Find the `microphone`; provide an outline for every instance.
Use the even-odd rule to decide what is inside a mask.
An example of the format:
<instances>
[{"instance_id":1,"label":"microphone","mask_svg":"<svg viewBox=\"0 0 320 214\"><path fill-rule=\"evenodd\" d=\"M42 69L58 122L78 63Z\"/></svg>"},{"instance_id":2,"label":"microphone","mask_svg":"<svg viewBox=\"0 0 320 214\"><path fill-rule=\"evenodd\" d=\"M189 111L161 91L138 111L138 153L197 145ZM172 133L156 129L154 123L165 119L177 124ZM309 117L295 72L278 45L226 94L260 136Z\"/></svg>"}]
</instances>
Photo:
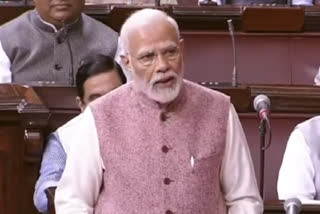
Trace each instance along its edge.
<instances>
[{"instance_id":1,"label":"microphone","mask_svg":"<svg viewBox=\"0 0 320 214\"><path fill-rule=\"evenodd\" d=\"M260 118L259 132L260 134L260 168L259 172L260 176L259 188L261 197L263 198L264 196L264 184L265 154L265 150L271 145L272 135L272 131L270 122L268 117L271 103L269 98L265 95L261 94L254 98L253 104L254 108L257 112ZM265 145L266 124L267 125L269 132L268 130L269 136L269 140L267 145Z\"/></svg>"},{"instance_id":2,"label":"microphone","mask_svg":"<svg viewBox=\"0 0 320 214\"><path fill-rule=\"evenodd\" d=\"M301 201L297 198L289 198L291 199L287 199L284 204L284 208L286 212L286 214L299 214L301 210L302 206L302 205Z\"/></svg>"},{"instance_id":3,"label":"microphone","mask_svg":"<svg viewBox=\"0 0 320 214\"><path fill-rule=\"evenodd\" d=\"M257 112L261 120L268 120L268 115L269 117L271 103L269 98L265 95L261 94L257 96L256 96L253 103L254 108Z\"/></svg>"},{"instance_id":4,"label":"microphone","mask_svg":"<svg viewBox=\"0 0 320 214\"><path fill-rule=\"evenodd\" d=\"M233 60L233 65L232 82L232 86L235 87L237 86L237 77L236 60L236 49L235 44L234 31L234 27L232 21L232 19L228 19L230 20L227 20L228 25L229 33L231 37L232 43Z\"/></svg>"}]
</instances>

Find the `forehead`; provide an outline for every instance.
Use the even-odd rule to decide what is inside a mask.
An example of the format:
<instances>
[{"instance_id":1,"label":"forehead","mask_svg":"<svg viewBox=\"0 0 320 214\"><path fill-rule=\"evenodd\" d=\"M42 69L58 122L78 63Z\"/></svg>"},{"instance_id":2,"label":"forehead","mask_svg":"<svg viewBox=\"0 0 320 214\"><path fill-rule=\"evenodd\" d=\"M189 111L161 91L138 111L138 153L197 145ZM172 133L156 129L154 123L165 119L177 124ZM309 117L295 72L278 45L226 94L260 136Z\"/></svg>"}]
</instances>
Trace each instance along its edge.
<instances>
[{"instance_id":1,"label":"forehead","mask_svg":"<svg viewBox=\"0 0 320 214\"><path fill-rule=\"evenodd\" d=\"M93 93L99 93L104 94L110 91L116 87L122 84L121 79L119 75L115 69L110 71L101 73L98 74L90 77L85 81L84 86L84 91L86 95L89 95Z\"/></svg>"},{"instance_id":2,"label":"forehead","mask_svg":"<svg viewBox=\"0 0 320 214\"><path fill-rule=\"evenodd\" d=\"M55 4L63 1L47 0L34 0L35 5L37 8L37 5L41 5L42 6L47 5L49 6L51 4ZM70 4L76 4L83 5L85 4L85 0L66 0L62 2L68 2Z\"/></svg>"},{"instance_id":3,"label":"forehead","mask_svg":"<svg viewBox=\"0 0 320 214\"><path fill-rule=\"evenodd\" d=\"M170 45L177 45L179 40L176 30L168 21L162 21L156 24L149 24L141 26L137 29L132 31L129 36L129 50L131 53L135 53L143 51L147 51L151 49L159 48L163 48Z\"/></svg>"}]
</instances>

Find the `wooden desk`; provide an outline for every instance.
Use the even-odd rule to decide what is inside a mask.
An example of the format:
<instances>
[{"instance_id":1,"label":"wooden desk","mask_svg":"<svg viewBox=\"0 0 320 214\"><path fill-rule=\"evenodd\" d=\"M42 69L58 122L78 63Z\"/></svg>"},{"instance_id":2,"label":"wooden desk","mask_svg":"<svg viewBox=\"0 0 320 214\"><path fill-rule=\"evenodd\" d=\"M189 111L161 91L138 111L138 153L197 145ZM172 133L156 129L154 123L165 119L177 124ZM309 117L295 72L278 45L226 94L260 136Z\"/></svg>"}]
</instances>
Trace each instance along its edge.
<instances>
[{"instance_id":1,"label":"wooden desk","mask_svg":"<svg viewBox=\"0 0 320 214\"><path fill-rule=\"evenodd\" d=\"M283 205L283 202L281 201L268 201L264 203L264 214L283 214L287 213L284 211ZM319 214L320 212L320 206L316 205L303 205L302 209L301 214Z\"/></svg>"},{"instance_id":2,"label":"wooden desk","mask_svg":"<svg viewBox=\"0 0 320 214\"><path fill-rule=\"evenodd\" d=\"M33 203L32 197L34 189L35 182L38 176L39 165L41 160L44 144L44 136L42 130L46 127L49 116L49 110L42 102L35 92L31 89L26 87L15 85L0 85L0 136L1 138L0 145L0 209L1 213L8 214L36 213Z\"/></svg>"},{"instance_id":3,"label":"wooden desk","mask_svg":"<svg viewBox=\"0 0 320 214\"><path fill-rule=\"evenodd\" d=\"M0 214L32 214L37 213L33 203L33 195L35 183L39 175L39 171L46 135L55 128L68 120L79 112L75 104L71 105L75 98L75 88L62 88L58 87L50 88L45 87L32 89L25 86L15 85L0 84L0 180Z\"/></svg>"},{"instance_id":4,"label":"wooden desk","mask_svg":"<svg viewBox=\"0 0 320 214\"><path fill-rule=\"evenodd\" d=\"M199 30L229 31L226 21L229 19L233 19L236 31L240 31L247 28L243 24L243 14L246 8L251 8L251 6L232 5L214 6L207 6L201 7L194 5L188 5L180 4L175 6L165 5L157 8L166 10L167 12L177 20L181 29L190 31ZM118 31L126 16L136 9L142 8L144 6L116 5L111 5L106 4L102 5L86 5L84 12L96 19L101 21L106 24L113 27ZM31 4L15 3L9 4L5 2L0 2L0 25L18 16L24 12L35 7ZM312 7L301 7L301 12L304 16L305 21L303 27L303 31L320 31L319 21L320 19L320 6L314 6ZM259 7L268 10L273 8L276 10L289 8L286 6L278 6L274 7L266 6ZM114 19L114 15L119 15L121 19ZM300 7L292 7L293 10L299 10Z\"/></svg>"}]
</instances>

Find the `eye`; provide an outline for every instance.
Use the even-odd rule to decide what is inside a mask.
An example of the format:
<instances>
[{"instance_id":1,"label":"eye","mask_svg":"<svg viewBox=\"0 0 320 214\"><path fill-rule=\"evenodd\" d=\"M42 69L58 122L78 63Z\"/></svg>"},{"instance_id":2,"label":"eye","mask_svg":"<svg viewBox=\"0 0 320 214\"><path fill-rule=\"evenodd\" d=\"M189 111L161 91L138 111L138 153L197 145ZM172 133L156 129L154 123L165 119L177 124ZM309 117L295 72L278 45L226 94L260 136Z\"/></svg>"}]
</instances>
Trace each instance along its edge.
<instances>
[{"instance_id":1,"label":"eye","mask_svg":"<svg viewBox=\"0 0 320 214\"><path fill-rule=\"evenodd\" d=\"M88 99L89 101L90 102L91 102L98 98L102 96L101 94L93 94L91 95L90 95Z\"/></svg>"},{"instance_id":2,"label":"eye","mask_svg":"<svg viewBox=\"0 0 320 214\"><path fill-rule=\"evenodd\" d=\"M153 53L150 53L143 55L140 57L138 59L143 62L147 62L151 61L155 58L155 54Z\"/></svg>"},{"instance_id":3,"label":"eye","mask_svg":"<svg viewBox=\"0 0 320 214\"><path fill-rule=\"evenodd\" d=\"M176 57L178 54L178 48L176 47L171 47L167 49L166 49L164 53L166 56L170 58L171 57Z\"/></svg>"}]
</instances>

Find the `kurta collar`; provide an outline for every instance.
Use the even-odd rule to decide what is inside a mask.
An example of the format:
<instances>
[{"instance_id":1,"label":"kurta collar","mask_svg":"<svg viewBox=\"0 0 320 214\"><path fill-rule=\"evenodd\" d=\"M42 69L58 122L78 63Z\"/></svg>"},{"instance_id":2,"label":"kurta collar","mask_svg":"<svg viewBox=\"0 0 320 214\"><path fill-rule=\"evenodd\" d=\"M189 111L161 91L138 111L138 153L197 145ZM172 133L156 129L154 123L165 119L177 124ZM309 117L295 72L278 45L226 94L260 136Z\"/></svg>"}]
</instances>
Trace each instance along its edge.
<instances>
[{"instance_id":1,"label":"kurta collar","mask_svg":"<svg viewBox=\"0 0 320 214\"><path fill-rule=\"evenodd\" d=\"M55 26L50 23L47 22L42 19L41 18L39 14L35 8L31 13L31 19L34 24L39 28L43 30L48 32L55 33L59 32L59 30L57 30ZM66 27L67 31L71 31L78 28L81 25L82 21L82 17L81 17L74 22L66 25Z\"/></svg>"}]
</instances>

